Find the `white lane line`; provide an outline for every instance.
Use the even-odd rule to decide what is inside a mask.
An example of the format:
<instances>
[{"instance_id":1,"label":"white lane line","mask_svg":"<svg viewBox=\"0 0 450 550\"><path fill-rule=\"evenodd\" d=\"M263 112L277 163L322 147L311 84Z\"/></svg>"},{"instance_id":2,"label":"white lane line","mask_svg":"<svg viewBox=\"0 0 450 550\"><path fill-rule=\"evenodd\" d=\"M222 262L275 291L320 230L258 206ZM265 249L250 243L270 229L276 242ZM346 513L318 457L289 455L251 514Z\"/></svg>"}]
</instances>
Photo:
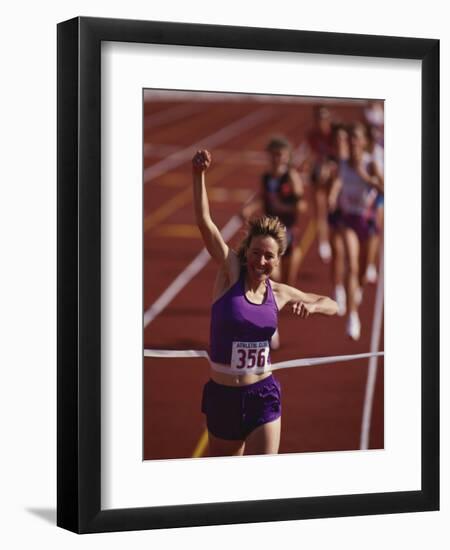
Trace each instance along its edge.
<instances>
[{"instance_id":1,"label":"white lane line","mask_svg":"<svg viewBox=\"0 0 450 550\"><path fill-rule=\"evenodd\" d=\"M144 122L146 129L152 129L165 124L179 120L189 115L200 111L203 107L199 104L181 104L164 110L145 117Z\"/></svg>"},{"instance_id":2,"label":"white lane line","mask_svg":"<svg viewBox=\"0 0 450 550\"><path fill-rule=\"evenodd\" d=\"M248 129L255 126L264 120L270 117L273 111L269 108L262 108L236 121L214 133L205 137L183 149L170 155L166 158L149 167L144 170L144 184L189 160L192 156L196 149L203 147L213 148L221 144L235 136L241 134L244 129Z\"/></svg>"},{"instance_id":3,"label":"white lane line","mask_svg":"<svg viewBox=\"0 0 450 550\"><path fill-rule=\"evenodd\" d=\"M155 318L175 297L209 261L212 258L204 247L201 252L194 259L176 278L154 303L144 312L144 328L146 328ZM242 225L242 221L239 216L233 216L221 231L223 239L227 242L239 229Z\"/></svg>"},{"instance_id":4,"label":"white lane line","mask_svg":"<svg viewBox=\"0 0 450 550\"><path fill-rule=\"evenodd\" d=\"M373 400L376 381L378 360L376 354L370 358L365 393L360 440L360 450L367 450L369 447L370 432ZM384 287L384 254L383 245L381 242L380 251L380 255L379 278L376 293L373 323L370 348L370 352L374 354L378 350L381 332L383 313Z\"/></svg>"},{"instance_id":5,"label":"white lane line","mask_svg":"<svg viewBox=\"0 0 450 550\"><path fill-rule=\"evenodd\" d=\"M157 144L151 143L153 144L144 144L144 157L153 156L158 156L163 158L174 153L179 151L180 147L172 145L163 145Z\"/></svg>"}]
</instances>

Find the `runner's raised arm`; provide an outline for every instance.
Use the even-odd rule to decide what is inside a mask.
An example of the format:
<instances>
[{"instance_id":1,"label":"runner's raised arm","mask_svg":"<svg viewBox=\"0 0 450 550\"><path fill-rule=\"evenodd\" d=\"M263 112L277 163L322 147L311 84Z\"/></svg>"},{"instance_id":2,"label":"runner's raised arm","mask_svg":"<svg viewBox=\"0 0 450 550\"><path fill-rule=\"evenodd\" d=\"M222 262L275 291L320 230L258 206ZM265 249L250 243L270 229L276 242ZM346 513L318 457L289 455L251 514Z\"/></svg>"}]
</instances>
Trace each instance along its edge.
<instances>
[{"instance_id":1,"label":"runner's raised arm","mask_svg":"<svg viewBox=\"0 0 450 550\"><path fill-rule=\"evenodd\" d=\"M206 150L199 150L194 156L192 160L193 180L193 197L196 222L202 236L205 245L212 258L221 265L225 265L230 253L230 249L223 239L219 230L211 218L205 180L205 175L212 162L211 154Z\"/></svg>"}]
</instances>

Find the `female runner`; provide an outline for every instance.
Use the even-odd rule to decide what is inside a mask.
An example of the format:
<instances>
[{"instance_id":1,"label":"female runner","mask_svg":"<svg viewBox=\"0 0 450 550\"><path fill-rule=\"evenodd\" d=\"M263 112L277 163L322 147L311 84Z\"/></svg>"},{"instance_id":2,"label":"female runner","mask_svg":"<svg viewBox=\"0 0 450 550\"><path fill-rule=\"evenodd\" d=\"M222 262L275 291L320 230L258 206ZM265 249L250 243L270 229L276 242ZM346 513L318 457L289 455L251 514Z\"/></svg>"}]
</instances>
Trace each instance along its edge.
<instances>
[{"instance_id":1,"label":"female runner","mask_svg":"<svg viewBox=\"0 0 450 550\"><path fill-rule=\"evenodd\" d=\"M319 244L318 251L320 257L324 263L328 263L331 259L332 251L329 240L329 229L327 220L328 210L327 198L329 189L328 169L328 162L332 156L333 144L333 128L331 114L326 107L320 105L315 107L314 112L314 126L309 132L307 138L311 167L310 181L313 193L317 228L317 232Z\"/></svg>"},{"instance_id":2,"label":"female runner","mask_svg":"<svg viewBox=\"0 0 450 550\"><path fill-rule=\"evenodd\" d=\"M364 277L364 282L371 283L376 283L378 274L376 265L378 253L380 245L380 234L383 230L384 220L384 194L374 189L371 194L372 206L373 215L379 232L373 233L369 238L367 256L367 265L365 273L360 274ZM384 175L384 150L379 141L379 128L373 125L367 125L367 131L368 141L367 150L368 160L378 166L378 171L380 175Z\"/></svg>"},{"instance_id":3,"label":"female runner","mask_svg":"<svg viewBox=\"0 0 450 550\"><path fill-rule=\"evenodd\" d=\"M281 415L280 384L271 374L270 341L276 329L278 312L286 305L291 305L294 313L303 319L314 313L333 315L337 312L337 304L329 298L303 292L291 286L271 281L270 277L286 248L286 230L278 219L264 216L249 223L249 230L237 253L229 248L211 218L205 183L205 174L211 163L211 155L207 150L200 150L193 156L193 192L196 221L207 249L219 267L214 288L211 316L210 347L211 368L209 381L203 389L202 410L206 415L208 431L210 456L221 456L251 454L274 454L278 452L280 439Z\"/></svg>"},{"instance_id":4,"label":"female runner","mask_svg":"<svg viewBox=\"0 0 450 550\"><path fill-rule=\"evenodd\" d=\"M383 176L378 167L365 153L366 142L365 127L358 123L354 123L350 133L350 156L348 160L340 160L338 173L332 185L329 196L329 205L330 209L329 222L335 231L339 231L344 242L348 263L348 270L346 282L347 308L348 312L347 333L351 339L356 340L360 338L361 326L358 311L362 296L362 281L360 275L366 272L367 256L367 245L370 235L377 230L369 206L369 199L372 188L383 193L384 185Z\"/></svg>"},{"instance_id":5,"label":"female runner","mask_svg":"<svg viewBox=\"0 0 450 550\"><path fill-rule=\"evenodd\" d=\"M345 248L342 233L333 226L333 224L329 224L330 240L332 250L331 275L334 291L333 297L338 305L338 316L345 316L347 309L347 302L345 286ZM333 127L333 159L327 162L328 168L328 180L332 182L336 179L340 163L344 161L348 161L350 156L349 133L348 128L342 124L335 124Z\"/></svg>"}]
</instances>

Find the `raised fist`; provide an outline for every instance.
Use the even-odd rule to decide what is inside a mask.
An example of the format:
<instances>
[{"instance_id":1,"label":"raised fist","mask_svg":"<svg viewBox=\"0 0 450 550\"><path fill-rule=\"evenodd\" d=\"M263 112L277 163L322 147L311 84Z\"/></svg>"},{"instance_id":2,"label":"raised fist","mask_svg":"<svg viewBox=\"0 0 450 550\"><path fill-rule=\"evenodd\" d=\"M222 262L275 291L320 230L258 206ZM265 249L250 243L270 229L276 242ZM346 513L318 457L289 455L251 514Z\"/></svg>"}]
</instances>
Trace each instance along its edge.
<instances>
[{"instance_id":1,"label":"raised fist","mask_svg":"<svg viewBox=\"0 0 450 550\"><path fill-rule=\"evenodd\" d=\"M194 172L204 172L210 167L212 160L211 154L206 150L198 150L192 159L192 164Z\"/></svg>"}]
</instances>

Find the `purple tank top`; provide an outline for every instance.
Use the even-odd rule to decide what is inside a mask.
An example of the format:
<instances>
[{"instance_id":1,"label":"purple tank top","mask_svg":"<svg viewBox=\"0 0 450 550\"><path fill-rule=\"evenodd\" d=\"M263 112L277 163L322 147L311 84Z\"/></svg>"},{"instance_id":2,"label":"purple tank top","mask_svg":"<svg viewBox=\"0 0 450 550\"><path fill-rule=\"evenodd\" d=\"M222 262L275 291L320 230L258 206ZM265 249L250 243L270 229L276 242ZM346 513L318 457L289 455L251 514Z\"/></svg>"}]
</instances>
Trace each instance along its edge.
<instances>
[{"instance_id":1,"label":"purple tank top","mask_svg":"<svg viewBox=\"0 0 450 550\"><path fill-rule=\"evenodd\" d=\"M268 281L266 294L262 304L256 304L249 301L245 295L245 271L242 271L238 281L231 287L212 305L210 331L210 357L213 362L233 365L238 369L246 367L261 367L270 365L269 347L270 341L277 327L278 311L270 281Z\"/></svg>"}]
</instances>

